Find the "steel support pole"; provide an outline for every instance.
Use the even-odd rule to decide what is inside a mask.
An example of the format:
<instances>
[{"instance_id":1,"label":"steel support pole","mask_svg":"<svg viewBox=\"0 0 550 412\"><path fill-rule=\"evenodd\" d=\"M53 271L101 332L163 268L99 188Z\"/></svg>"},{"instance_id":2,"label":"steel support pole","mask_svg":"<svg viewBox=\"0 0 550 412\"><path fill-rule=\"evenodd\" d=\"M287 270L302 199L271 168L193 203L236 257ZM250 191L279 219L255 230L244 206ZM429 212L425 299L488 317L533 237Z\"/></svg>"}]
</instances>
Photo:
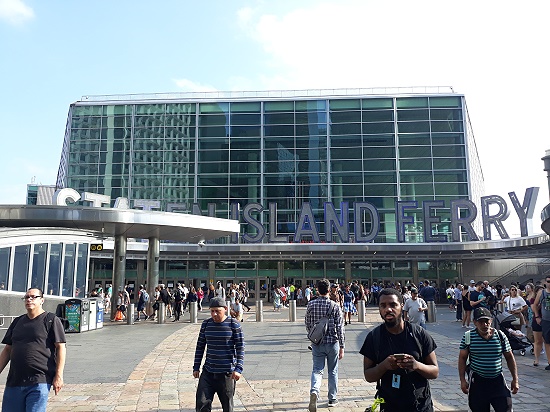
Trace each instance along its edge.
<instances>
[{"instance_id":1,"label":"steel support pole","mask_svg":"<svg viewBox=\"0 0 550 412\"><path fill-rule=\"evenodd\" d=\"M111 308L110 319L114 320L116 313L116 309L118 296L118 292L122 291L124 287L125 281L126 258L127 240L124 235L116 235L114 245L113 270L112 292L111 301Z\"/></svg>"},{"instance_id":2,"label":"steel support pole","mask_svg":"<svg viewBox=\"0 0 550 412\"><path fill-rule=\"evenodd\" d=\"M155 288L159 283L159 271L160 249L160 242L159 238L151 237L149 241L147 257L147 280L146 289L150 297L147 307L147 311L148 315L152 315L152 305L154 304Z\"/></svg>"}]
</instances>

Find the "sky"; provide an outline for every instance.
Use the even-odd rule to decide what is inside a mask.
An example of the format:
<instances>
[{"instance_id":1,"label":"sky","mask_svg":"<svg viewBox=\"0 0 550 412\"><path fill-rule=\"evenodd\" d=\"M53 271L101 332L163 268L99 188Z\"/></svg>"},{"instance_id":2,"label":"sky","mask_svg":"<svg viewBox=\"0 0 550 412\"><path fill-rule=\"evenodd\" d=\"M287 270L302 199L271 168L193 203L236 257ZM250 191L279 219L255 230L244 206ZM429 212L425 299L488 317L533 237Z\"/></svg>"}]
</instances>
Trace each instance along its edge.
<instances>
[{"instance_id":1,"label":"sky","mask_svg":"<svg viewBox=\"0 0 550 412\"><path fill-rule=\"evenodd\" d=\"M507 193L515 191L521 203L527 187L540 187L533 223L535 233L540 233L540 210L549 203L548 184L541 159L550 145L545 120L550 110L549 60L548 56L550 1L451 1L292 0L262 1L230 0L190 1L96 0L92 2L25 0L0 0L0 204L24 204L27 183L55 184L69 105L87 95L101 95L199 91L293 90L347 88L450 86L465 97L484 176L486 195L500 195L507 200L512 216L504 223L511 237L519 237L519 225Z\"/></svg>"}]
</instances>

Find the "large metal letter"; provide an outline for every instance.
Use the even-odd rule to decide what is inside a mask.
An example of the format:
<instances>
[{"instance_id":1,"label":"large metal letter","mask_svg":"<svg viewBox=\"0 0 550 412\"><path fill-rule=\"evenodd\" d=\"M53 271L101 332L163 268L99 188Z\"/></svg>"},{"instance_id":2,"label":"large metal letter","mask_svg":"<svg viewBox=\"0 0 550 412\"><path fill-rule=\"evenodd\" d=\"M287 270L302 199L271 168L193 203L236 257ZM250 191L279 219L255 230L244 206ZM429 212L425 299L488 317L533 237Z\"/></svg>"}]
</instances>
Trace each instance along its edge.
<instances>
[{"instance_id":1,"label":"large metal letter","mask_svg":"<svg viewBox=\"0 0 550 412\"><path fill-rule=\"evenodd\" d=\"M261 242L264 236L266 231L264 227L261 222L254 218L251 214L253 212L257 212L262 213L264 209L262 205L255 202L253 202L246 205L243 210L243 220L251 226L256 228L256 235L252 236L247 233L243 233L242 238L245 242L250 243L254 243Z\"/></svg>"},{"instance_id":2,"label":"large metal letter","mask_svg":"<svg viewBox=\"0 0 550 412\"><path fill-rule=\"evenodd\" d=\"M134 208L140 208L143 210L147 211L151 211L155 209L160 209L160 201L152 200L137 199L135 200L134 201Z\"/></svg>"},{"instance_id":3,"label":"large metal letter","mask_svg":"<svg viewBox=\"0 0 550 412\"><path fill-rule=\"evenodd\" d=\"M94 207L100 207L104 204L110 205L111 198L107 195L103 195L89 192L83 192L82 195L82 200L85 201L91 202L91 206Z\"/></svg>"},{"instance_id":4,"label":"large metal letter","mask_svg":"<svg viewBox=\"0 0 550 412\"><path fill-rule=\"evenodd\" d=\"M122 197L118 197L115 199L114 208L119 209L129 209L129 203L128 198Z\"/></svg>"},{"instance_id":5,"label":"large metal letter","mask_svg":"<svg viewBox=\"0 0 550 412\"><path fill-rule=\"evenodd\" d=\"M495 195L481 197L481 202L483 225L484 240L491 240L491 224L494 224L502 240L503 239L509 239L509 237L502 223L502 222L508 218L509 212L506 202L501 196ZM491 204L497 204L500 210L494 215L490 215L489 209Z\"/></svg>"},{"instance_id":6,"label":"large metal letter","mask_svg":"<svg viewBox=\"0 0 550 412\"><path fill-rule=\"evenodd\" d=\"M53 200L53 204L59 206L67 206L67 200L70 200L73 204L80 200L81 196L77 191L71 188L66 188L58 190L54 193Z\"/></svg>"},{"instance_id":7,"label":"large metal letter","mask_svg":"<svg viewBox=\"0 0 550 412\"><path fill-rule=\"evenodd\" d=\"M537 187L532 187L527 189L524 198L523 204L521 206L514 191L508 193L519 219L520 223L520 232L522 237L529 236L532 232L532 219L536 202L538 196L539 188Z\"/></svg>"},{"instance_id":8,"label":"large metal letter","mask_svg":"<svg viewBox=\"0 0 550 412\"><path fill-rule=\"evenodd\" d=\"M230 215L232 220L239 220L240 222L240 204L236 202L230 204ZM240 233L233 233L235 234L231 234L231 243L236 244L240 243L239 242L239 237Z\"/></svg>"},{"instance_id":9,"label":"large metal letter","mask_svg":"<svg viewBox=\"0 0 550 412\"><path fill-rule=\"evenodd\" d=\"M477 208L475 204L468 199L457 199L451 201L451 220L452 242L461 242L461 228L465 229L469 241L477 241L479 238L472 225L477 216ZM470 212L465 217L461 217L461 209Z\"/></svg>"},{"instance_id":10,"label":"large metal letter","mask_svg":"<svg viewBox=\"0 0 550 412\"><path fill-rule=\"evenodd\" d=\"M288 240L285 236L281 235L277 235L277 204L274 202L270 202L269 205L269 242L288 242Z\"/></svg>"},{"instance_id":11,"label":"large metal letter","mask_svg":"<svg viewBox=\"0 0 550 412\"><path fill-rule=\"evenodd\" d=\"M441 217L436 215L432 215L431 212L434 208L444 208L445 204L443 200L435 200L431 201L423 201L423 217L424 223L423 228L424 242L447 242L447 237L443 234L433 235L432 229L432 225L435 224L441 223Z\"/></svg>"},{"instance_id":12,"label":"large metal letter","mask_svg":"<svg viewBox=\"0 0 550 412\"><path fill-rule=\"evenodd\" d=\"M373 204L366 202L354 202L354 224L355 242L360 243L366 243L374 241L379 232L380 226L380 217L377 209ZM368 219L362 220L363 213L366 213L370 215L370 219L371 227L369 232L363 235L363 223L368 223Z\"/></svg>"},{"instance_id":13,"label":"large metal letter","mask_svg":"<svg viewBox=\"0 0 550 412\"><path fill-rule=\"evenodd\" d=\"M294 242L301 242L303 236L307 235L311 235L313 239L313 242L318 243L320 242L320 238L318 230L316 226L315 219L311 206L309 202L304 202L301 209L299 221L297 225L296 230L294 237Z\"/></svg>"},{"instance_id":14,"label":"large metal letter","mask_svg":"<svg viewBox=\"0 0 550 412\"><path fill-rule=\"evenodd\" d=\"M340 207L341 213L341 217L339 220L332 202L324 202L325 226L325 241L328 243L332 243L333 239L333 228L335 228L341 242L345 243L349 243L349 202L341 202Z\"/></svg>"},{"instance_id":15,"label":"large metal letter","mask_svg":"<svg viewBox=\"0 0 550 412\"><path fill-rule=\"evenodd\" d=\"M397 239L399 243L405 242L405 224L414 224L415 221L413 216L404 216L405 209L412 209L417 208L417 201L396 201L396 219L397 235Z\"/></svg>"}]
</instances>

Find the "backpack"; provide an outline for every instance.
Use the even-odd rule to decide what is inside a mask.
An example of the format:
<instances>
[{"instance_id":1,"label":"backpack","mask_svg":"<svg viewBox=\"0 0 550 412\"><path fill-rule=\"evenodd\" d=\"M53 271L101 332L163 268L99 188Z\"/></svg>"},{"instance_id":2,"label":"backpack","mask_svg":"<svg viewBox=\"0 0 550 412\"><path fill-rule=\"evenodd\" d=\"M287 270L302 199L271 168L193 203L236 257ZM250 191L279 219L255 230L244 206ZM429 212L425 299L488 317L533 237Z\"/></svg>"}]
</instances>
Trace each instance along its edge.
<instances>
[{"instance_id":1,"label":"backpack","mask_svg":"<svg viewBox=\"0 0 550 412\"><path fill-rule=\"evenodd\" d=\"M328 310L326 315L318 320L312 327L308 333L308 338L312 343L317 345L320 344L326 334L328 329L329 315L333 313L335 305L331 302Z\"/></svg>"},{"instance_id":2,"label":"backpack","mask_svg":"<svg viewBox=\"0 0 550 412\"><path fill-rule=\"evenodd\" d=\"M46 312L46 316L44 318L44 322L48 336L50 331L53 324L54 320L57 317L55 313L50 312ZM63 318L59 318L65 330L69 328L69 324L68 320ZM14 318L12 322L13 327L14 329L17 323L22 317L27 315L21 315L20 317Z\"/></svg>"},{"instance_id":3,"label":"backpack","mask_svg":"<svg viewBox=\"0 0 550 412\"><path fill-rule=\"evenodd\" d=\"M144 290L142 290L143 302L147 303L149 300L149 294Z\"/></svg>"}]
</instances>

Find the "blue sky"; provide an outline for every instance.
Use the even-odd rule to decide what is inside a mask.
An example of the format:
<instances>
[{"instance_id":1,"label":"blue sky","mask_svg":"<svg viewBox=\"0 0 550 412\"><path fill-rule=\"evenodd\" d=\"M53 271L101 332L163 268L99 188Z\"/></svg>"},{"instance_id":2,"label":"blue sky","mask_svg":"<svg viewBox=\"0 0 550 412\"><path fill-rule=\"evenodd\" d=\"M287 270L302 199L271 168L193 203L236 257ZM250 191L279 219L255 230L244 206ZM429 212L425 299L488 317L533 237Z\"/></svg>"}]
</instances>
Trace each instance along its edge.
<instances>
[{"instance_id":1,"label":"blue sky","mask_svg":"<svg viewBox=\"0 0 550 412\"><path fill-rule=\"evenodd\" d=\"M486 194L498 194L508 199L507 192L516 191L521 201L527 186L541 187L535 213L535 229L540 233L539 213L548 202L547 182L541 158L550 146L546 121L549 111L548 50L550 2L544 1L517 2L505 1L371 1L367 0L309 1L187 1L97 0L92 2L24 0L0 0L0 139L3 148L0 160L0 204L24 203L27 183L55 184L69 104L86 95L222 90L277 90L281 89L431 86L453 86L455 91L465 94L485 178ZM512 206L512 215L506 225L511 235L519 233Z\"/></svg>"}]
</instances>

